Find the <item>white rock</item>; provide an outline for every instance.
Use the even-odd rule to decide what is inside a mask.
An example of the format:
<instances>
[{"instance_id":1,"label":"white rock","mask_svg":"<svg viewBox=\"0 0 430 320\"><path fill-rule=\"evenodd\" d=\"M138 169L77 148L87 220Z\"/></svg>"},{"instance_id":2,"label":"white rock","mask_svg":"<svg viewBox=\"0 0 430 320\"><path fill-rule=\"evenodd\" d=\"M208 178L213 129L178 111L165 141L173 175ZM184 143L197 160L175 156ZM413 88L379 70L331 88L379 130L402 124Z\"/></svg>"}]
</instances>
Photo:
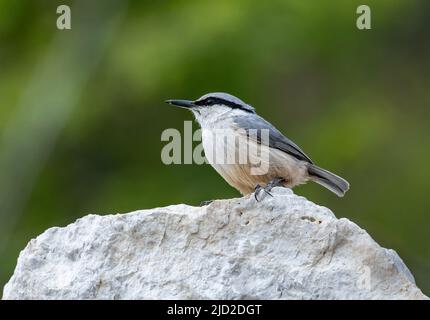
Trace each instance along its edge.
<instances>
[{"instance_id":1,"label":"white rock","mask_svg":"<svg viewBox=\"0 0 430 320\"><path fill-rule=\"evenodd\" d=\"M416 286L412 275L395 251L382 248L362 229L347 219L337 219L329 209L314 204L284 188L274 188L272 197L267 197L257 203L252 196L236 199L216 201L204 208L179 205L114 215L88 215L63 228L51 228L29 243L21 253L14 274L4 289L3 299L427 299Z\"/></svg>"}]
</instances>

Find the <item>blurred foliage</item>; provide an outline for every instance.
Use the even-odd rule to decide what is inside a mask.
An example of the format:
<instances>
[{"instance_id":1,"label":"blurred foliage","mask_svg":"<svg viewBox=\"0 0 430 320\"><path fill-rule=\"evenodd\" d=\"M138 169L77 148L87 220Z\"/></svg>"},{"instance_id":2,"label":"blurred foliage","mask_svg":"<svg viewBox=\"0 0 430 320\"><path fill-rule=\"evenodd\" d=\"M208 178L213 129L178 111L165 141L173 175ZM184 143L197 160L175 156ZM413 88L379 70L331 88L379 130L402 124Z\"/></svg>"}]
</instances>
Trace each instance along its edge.
<instances>
[{"instance_id":1,"label":"blurred foliage","mask_svg":"<svg viewBox=\"0 0 430 320\"><path fill-rule=\"evenodd\" d=\"M430 183L429 114L430 59L430 1L389 0L367 1L372 10L372 30L360 31L355 27L356 9L362 2L345 0L213 1L28 1L0 0L0 200L0 287L11 277L18 254L30 239L52 226L63 226L88 213L115 213L179 203L197 204L202 200L240 196L208 165L163 165L159 156L164 143L160 141L161 132L168 127L183 130L183 121L191 119L191 114L165 105L163 101L168 98L196 98L207 92L224 91L236 95L256 107L257 111L303 148L318 164L347 178L352 188L343 200L314 184L297 187L295 191L322 205L329 207L340 217L347 217L366 229L380 245L397 250L414 275L418 284L426 294L430 294L430 216L428 212ZM56 6L68 3L72 9L72 31L56 30Z\"/></svg>"}]
</instances>

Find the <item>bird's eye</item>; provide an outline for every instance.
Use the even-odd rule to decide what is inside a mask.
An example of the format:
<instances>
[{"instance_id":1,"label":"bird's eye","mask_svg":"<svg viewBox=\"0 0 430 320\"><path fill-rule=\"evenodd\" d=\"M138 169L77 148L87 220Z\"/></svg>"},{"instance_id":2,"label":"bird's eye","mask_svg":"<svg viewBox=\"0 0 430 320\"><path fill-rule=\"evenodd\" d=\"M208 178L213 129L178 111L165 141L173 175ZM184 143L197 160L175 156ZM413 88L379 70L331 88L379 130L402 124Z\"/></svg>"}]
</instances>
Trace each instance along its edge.
<instances>
[{"instance_id":1,"label":"bird's eye","mask_svg":"<svg viewBox=\"0 0 430 320\"><path fill-rule=\"evenodd\" d=\"M214 102L215 101L211 98L208 98L206 101L206 105L212 105Z\"/></svg>"}]
</instances>

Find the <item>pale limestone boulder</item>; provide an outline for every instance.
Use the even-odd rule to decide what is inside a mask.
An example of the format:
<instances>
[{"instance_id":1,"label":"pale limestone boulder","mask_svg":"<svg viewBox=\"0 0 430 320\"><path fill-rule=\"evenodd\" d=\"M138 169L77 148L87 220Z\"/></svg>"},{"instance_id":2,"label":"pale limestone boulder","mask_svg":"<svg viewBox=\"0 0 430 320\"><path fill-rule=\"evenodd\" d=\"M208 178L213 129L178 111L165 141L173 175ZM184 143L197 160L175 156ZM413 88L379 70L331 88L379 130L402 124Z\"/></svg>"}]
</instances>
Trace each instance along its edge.
<instances>
[{"instance_id":1,"label":"pale limestone boulder","mask_svg":"<svg viewBox=\"0 0 430 320\"><path fill-rule=\"evenodd\" d=\"M364 230L345 218L337 219L329 209L317 205L285 188L276 188L272 191L274 198L267 196L258 203L252 196L228 200L218 200L205 207L194 207L182 204L115 215L88 215L63 228L51 228L30 242L20 255L14 274L4 289L3 299L426 299L415 283L412 275L395 251L380 247Z\"/></svg>"}]
</instances>

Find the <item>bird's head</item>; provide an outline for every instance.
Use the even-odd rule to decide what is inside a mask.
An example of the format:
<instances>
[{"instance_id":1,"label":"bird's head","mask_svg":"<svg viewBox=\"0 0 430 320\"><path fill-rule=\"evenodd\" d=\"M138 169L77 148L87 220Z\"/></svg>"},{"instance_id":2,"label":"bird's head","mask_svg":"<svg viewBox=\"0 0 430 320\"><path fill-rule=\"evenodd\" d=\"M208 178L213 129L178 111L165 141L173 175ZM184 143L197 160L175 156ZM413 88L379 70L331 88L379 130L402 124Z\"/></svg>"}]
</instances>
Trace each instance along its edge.
<instances>
[{"instance_id":1,"label":"bird's head","mask_svg":"<svg viewBox=\"0 0 430 320\"><path fill-rule=\"evenodd\" d=\"M225 93L218 92L216 93L210 93L206 94L194 101L188 100L166 100L166 103L191 110L194 114L198 122L201 124L210 119L213 119L220 115L233 110L237 112L255 113L254 108L233 95Z\"/></svg>"}]
</instances>

